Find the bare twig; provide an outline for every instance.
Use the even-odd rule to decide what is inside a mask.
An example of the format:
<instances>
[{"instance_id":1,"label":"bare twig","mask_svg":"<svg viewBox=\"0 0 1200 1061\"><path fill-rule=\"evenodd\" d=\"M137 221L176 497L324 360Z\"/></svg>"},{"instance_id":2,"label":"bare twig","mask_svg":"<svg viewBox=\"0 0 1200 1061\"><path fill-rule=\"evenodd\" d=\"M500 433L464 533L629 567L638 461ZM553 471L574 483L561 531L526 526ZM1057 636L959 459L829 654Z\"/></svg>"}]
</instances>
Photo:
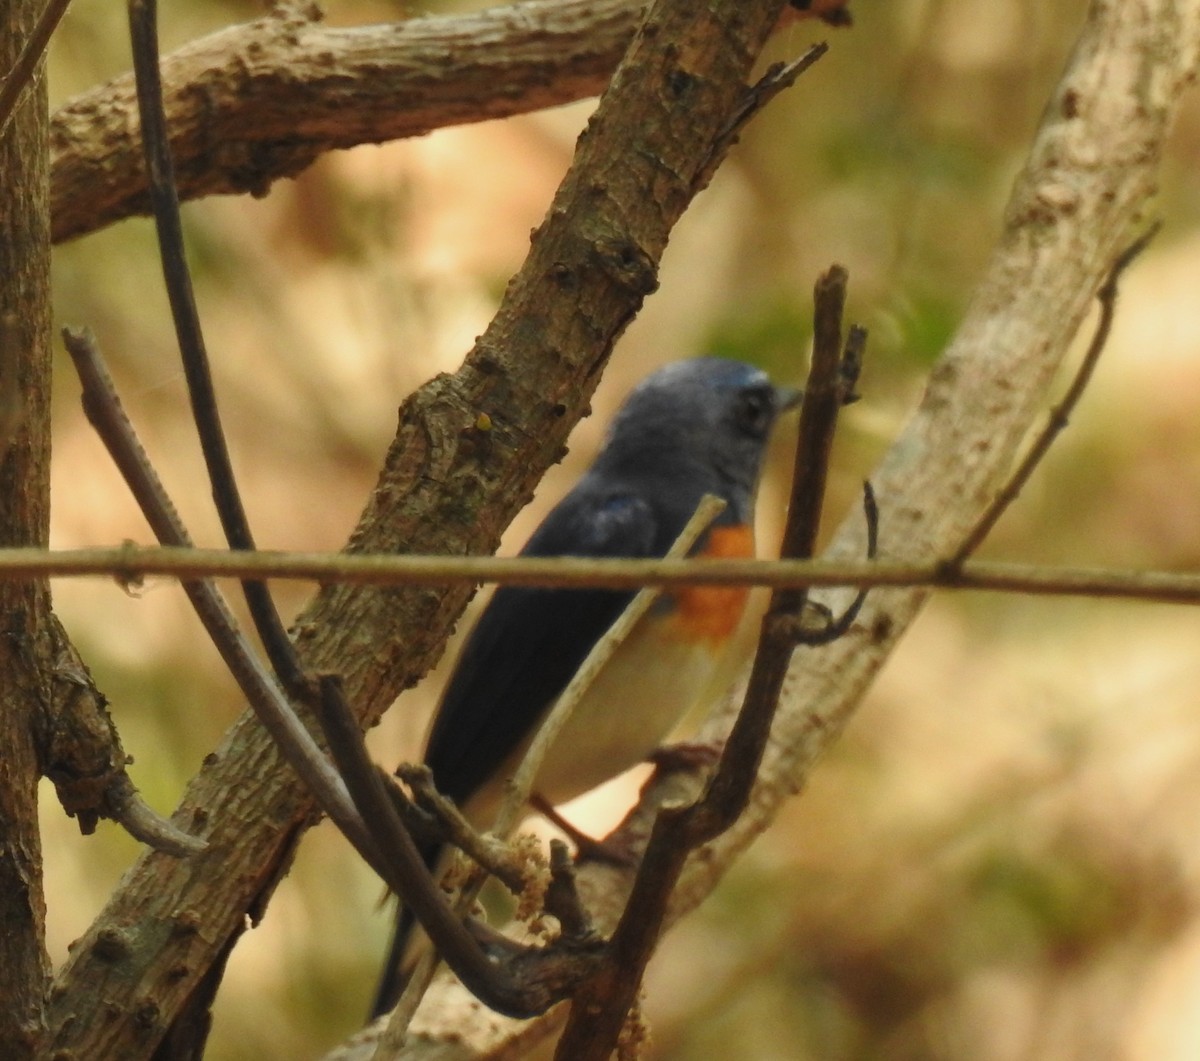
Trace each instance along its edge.
<instances>
[{"instance_id":1,"label":"bare twig","mask_svg":"<svg viewBox=\"0 0 1200 1061\"><path fill-rule=\"evenodd\" d=\"M71 0L47 0L47 3L15 63L0 83L0 138L4 134L26 86L32 78L54 32Z\"/></svg>"},{"instance_id":2,"label":"bare twig","mask_svg":"<svg viewBox=\"0 0 1200 1061\"><path fill-rule=\"evenodd\" d=\"M1113 568L1086 568L972 560L956 571L932 561L775 560L634 560L565 558L405 556L386 554L305 553L266 551L249 553L195 548L135 546L131 543L120 547L82 550L0 549L0 582L48 577L103 577L131 585L156 576L181 579L250 577L354 585L443 585L455 583L626 589L647 585L666 587L684 585L791 587L924 587L933 589L1025 593L1031 595L1135 600L1182 605L1200 604L1200 575L1190 572Z\"/></svg>"},{"instance_id":3,"label":"bare twig","mask_svg":"<svg viewBox=\"0 0 1200 1061\"><path fill-rule=\"evenodd\" d=\"M774 63L754 85L748 88L740 105L731 115L727 124L713 144L708 164L697 174L695 185L697 191L706 186L721 161L736 142L744 128L764 107L780 93L793 85L799 76L817 62L828 50L828 43L821 42L812 46L797 58L786 63Z\"/></svg>"},{"instance_id":4,"label":"bare twig","mask_svg":"<svg viewBox=\"0 0 1200 1061\"><path fill-rule=\"evenodd\" d=\"M107 815L120 824L136 839L160 851L180 857L192 855L204 850L206 846L205 842L185 832L155 812L143 801L127 775L121 773L106 789L104 801Z\"/></svg>"},{"instance_id":5,"label":"bare twig","mask_svg":"<svg viewBox=\"0 0 1200 1061\"><path fill-rule=\"evenodd\" d=\"M490 875L496 877L513 893L519 893L524 884L524 876L509 844L491 833L481 833L469 822L455 803L437 792L430 769L423 764L401 763L395 774L412 790L415 806L435 820L437 832L434 839L443 839L450 845L466 854L472 861L485 868Z\"/></svg>"},{"instance_id":6,"label":"bare twig","mask_svg":"<svg viewBox=\"0 0 1200 1061\"><path fill-rule=\"evenodd\" d=\"M798 643L811 647L829 644L843 636L850 630L866 601L869 587L862 587L841 614L835 617L829 616L824 624L814 629L801 628L797 636ZM863 483L863 506L867 535L867 560L875 560L878 548L878 525L879 517L878 506L874 491L869 481Z\"/></svg>"},{"instance_id":7,"label":"bare twig","mask_svg":"<svg viewBox=\"0 0 1200 1061\"><path fill-rule=\"evenodd\" d=\"M559 921L562 936L577 941L587 941L596 938L595 930L588 912L581 903L576 884L575 867L568 845L560 839L555 838L550 840L550 869L551 879L544 898L545 909Z\"/></svg>"},{"instance_id":8,"label":"bare twig","mask_svg":"<svg viewBox=\"0 0 1200 1061\"><path fill-rule=\"evenodd\" d=\"M291 765L300 773L325 811L373 866L381 864L368 831L357 813L344 784L242 634L226 604L210 581L184 580L183 588L234 678ZM88 334L64 329L64 340L83 385L83 404L86 415L104 443L159 540L175 546L189 546L190 538L144 453L123 410L98 350Z\"/></svg>"},{"instance_id":9,"label":"bare twig","mask_svg":"<svg viewBox=\"0 0 1200 1061\"><path fill-rule=\"evenodd\" d=\"M1162 223L1158 221L1116 257L1096 295L1101 310L1091 341L1068 390L1058 404L1052 408L1046 424L1025 454L1018 466L996 495L990 505L945 564L950 571L960 569L964 561L976 551L1023 488L1058 436L1067 425L1091 378L1109 337L1115 313L1119 279L1125 270L1145 249L1160 229Z\"/></svg>"},{"instance_id":10,"label":"bare twig","mask_svg":"<svg viewBox=\"0 0 1200 1061\"><path fill-rule=\"evenodd\" d=\"M145 160L163 273L187 383L189 397L211 485L212 494L227 541L233 550L253 550L254 542L240 496L220 418L211 373L184 248L182 228L163 100L158 48L156 0L129 0L129 21ZM272 666L290 695L299 696L306 682L297 655L265 583L248 579L241 584L253 622Z\"/></svg>"},{"instance_id":11,"label":"bare twig","mask_svg":"<svg viewBox=\"0 0 1200 1061\"><path fill-rule=\"evenodd\" d=\"M783 557L809 559L815 550L833 440L839 412L853 392L862 344L852 345L853 377L846 371L840 330L848 275L842 267L834 265L818 280L814 293L814 333L812 363L801 409L791 497L781 548ZM691 815L688 830L693 844L707 842L730 826L743 811L760 764L775 713L779 692L797 641L793 618L801 614L808 600L807 587L777 590L768 606L745 700L728 738L719 765L701 803Z\"/></svg>"},{"instance_id":12,"label":"bare twig","mask_svg":"<svg viewBox=\"0 0 1200 1061\"><path fill-rule=\"evenodd\" d=\"M555 1057L561 1061L604 1061L611 1055L635 1005L644 972L666 918L670 898L690 852L728 828L745 808L766 745L784 677L797 640L795 619L807 601L805 588L776 591L766 614L745 700L724 746L717 768L701 800L689 806L666 808L658 815L602 970L577 993ZM811 556L815 545L836 418L854 384L843 372L841 317L845 296L846 272L836 265L817 281L813 361L803 396L790 508L782 545L785 555Z\"/></svg>"}]
</instances>

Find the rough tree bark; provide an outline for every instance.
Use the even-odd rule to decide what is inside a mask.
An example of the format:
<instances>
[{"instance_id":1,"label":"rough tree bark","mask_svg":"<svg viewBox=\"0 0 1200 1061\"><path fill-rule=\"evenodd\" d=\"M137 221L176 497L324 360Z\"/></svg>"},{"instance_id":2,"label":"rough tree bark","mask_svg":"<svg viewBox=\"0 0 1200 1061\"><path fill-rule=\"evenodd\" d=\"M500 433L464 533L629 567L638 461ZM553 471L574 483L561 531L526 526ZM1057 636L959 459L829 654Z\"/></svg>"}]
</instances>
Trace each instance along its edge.
<instances>
[{"instance_id":1,"label":"rough tree bark","mask_svg":"<svg viewBox=\"0 0 1200 1061\"><path fill-rule=\"evenodd\" d=\"M163 60L164 95L181 198L218 193L265 193L274 179L297 174L324 151L424 134L447 125L503 117L599 94L634 34L646 4L637 0L534 0L517 11L506 6L465 16L417 18L386 25L338 29L319 25L320 10L309 4L283 5L259 20L218 32L181 48ZM70 239L132 214L148 212L132 74L127 74L71 100L54 113L52 132L52 210L55 241Z\"/></svg>"},{"instance_id":2,"label":"rough tree bark","mask_svg":"<svg viewBox=\"0 0 1200 1061\"><path fill-rule=\"evenodd\" d=\"M49 498L49 241L47 137L47 100L43 73L39 70L0 145L0 384L20 409L0 457L0 545L47 545ZM43 936L45 914L36 796L39 773L38 731L53 662L45 635L50 608L47 582L0 584L0 748L0 971L0 1056L17 1059L30 1057L41 1025L50 969ZM41 9L40 0L12 0L0 10L0 71L10 70Z\"/></svg>"}]
</instances>

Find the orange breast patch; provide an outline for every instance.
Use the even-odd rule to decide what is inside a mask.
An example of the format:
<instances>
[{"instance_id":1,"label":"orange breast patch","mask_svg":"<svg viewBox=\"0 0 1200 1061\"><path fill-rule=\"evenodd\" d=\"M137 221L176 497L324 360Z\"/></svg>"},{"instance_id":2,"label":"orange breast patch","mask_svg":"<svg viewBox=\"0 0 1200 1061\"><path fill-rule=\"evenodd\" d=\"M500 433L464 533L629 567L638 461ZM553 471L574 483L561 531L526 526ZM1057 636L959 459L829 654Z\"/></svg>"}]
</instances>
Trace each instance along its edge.
<instances>
[{"instance_id":1,"label":"orange breast patch","mask_svg":"<svg viewBox=\"0 0 1200 1061\"><path fill-rule=\"evenodd\" d=\"M741 587L707 586L684 587L674 594L677 609L675 617L683 635L690 640L704 640L716 647L731 635L741 619L749 593L748 589ZM712 528L702 549L697 555L709 558L752 558L754 554L754 540L751 528L742 526L720 526Z\"/></svg>"}]
</instances>

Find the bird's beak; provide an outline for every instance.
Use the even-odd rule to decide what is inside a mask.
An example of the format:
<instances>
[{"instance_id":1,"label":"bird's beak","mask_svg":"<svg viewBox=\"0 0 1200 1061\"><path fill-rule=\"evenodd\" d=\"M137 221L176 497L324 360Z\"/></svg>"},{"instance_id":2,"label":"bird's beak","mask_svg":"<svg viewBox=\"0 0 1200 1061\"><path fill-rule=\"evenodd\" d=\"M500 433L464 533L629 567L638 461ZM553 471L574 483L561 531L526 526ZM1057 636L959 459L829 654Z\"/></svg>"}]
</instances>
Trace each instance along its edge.
<instances>
[{"instance_id":1,"label":"bird's beak","mask_svg":"<svg viewBox=\"0 0 1200 1061\"><path fill-rule=\"evenodd\" d=\"M775 387L775 393L777 405L777 414L781 414L799 406L803 398L803 390L789 387Z\"/></svg>"}]
</instances>

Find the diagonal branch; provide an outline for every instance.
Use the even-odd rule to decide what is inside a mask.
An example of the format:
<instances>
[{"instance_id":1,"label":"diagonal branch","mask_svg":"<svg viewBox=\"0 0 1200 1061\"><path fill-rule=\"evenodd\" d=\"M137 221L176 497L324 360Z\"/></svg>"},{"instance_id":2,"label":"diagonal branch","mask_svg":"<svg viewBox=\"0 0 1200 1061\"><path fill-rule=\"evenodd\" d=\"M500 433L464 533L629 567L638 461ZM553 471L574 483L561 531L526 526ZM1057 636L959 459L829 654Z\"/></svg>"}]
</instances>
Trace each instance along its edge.
<instances>
[{"instance_id":1,"label":"diagonal branch","mask_svg":"<svg viewBox=\"0 0 1200 1061\"><path fill-rule=\"evenodd\" d=\"M48 0L31 32L12 66L0 78L0 138L6 131L10 120L28 85L33 79L55 29L69 5L70 0Z\"/></svg>"},{"instance_id":2,"label":"diagonal branch","mask_svg":"<svg viewBox=\"0 0 1200 1061\"><path fill-rule=\"evenodd\" d=\"M156 0L129 0L129 20L143 148L162 271L187 384L189 399L211 487L211 492L227 542L234 550L253 550L255 545L233 468L220 416L206 347L187 261L160 77ZM245 579L241 585L252 619L267 656L288 695L298 698L306 683L291 642L265 582Z\"/></svg>"},{"instance_id":3,"label":"diagonal branch","mask_svg":"<svg viewBox=\"0 0 1200 1061\"><path fill-rule=\"evenodd\" d=\"M379 864L374 842L358 815L342 781L239 628L227 604L210 581L186 580L181 585L226 665L262 723L310 791L320 794L320 802L368 862ZM187 547L191 540L174 507L148 461L120 403L105 365L89 334L64 330L64 340L83 386L83 403L86 415L104 443L157 537L168 544Z\"/></svg>"},{"instance_id":4,"label":"diagonal branch","mask_svg":"<svg viewBox=\"0 0 1200 1061\"><path fill-rule=\"evenodd\" d=\"M285 2L262 18L192 42L165 58L163 65L164 100L181 199L224 193L264 194L274 180L298 174L326 151L426 134L441 127L510 116L598 95L635 32L646 5L636 0L535 0L516 8L500 7L469 15L416 18L385 25L351 28L325 28L315 5ZM55 242L73 238L130 215L149 212L141 153L133 77L127 74L63 104L52 121L52 217Z\"/></svg>"},{"instance_id":5,"label":"diagonal branch","mask_svg":"<svg viewBox=\"0 0 1200 1061\"><path fill-rule=\"evenodd\" d=\"M646 0L534 0L468 14L414 18L383 25L349 28L325 28L315 5L295 1L278 5L265 17L192 42L166 57L163 67L164 95L182 199L229 193L264 194L273 181L298 174L326 151L423 135L439 128L522 114L599 95L646 12ZM55 242L71 239L130 215L149 213L138 139L133 79L125 74L64 104L52 118L52 217ZM844 26L832 13L842 9L842 1L816 3L806 15Z\"/></svg>"},{"instance_id":6,"label":"diagonal branch","mask_svg":"<svg viewBox=\"0 0 1200 1061\"><path fill-rule=\"evenodd\" d=\"M1064 430L1074 409L1082 398L1108 340L1114 318L1120 277L1151 241L1161 226L1157 222L1116 257L1097 293L1100 315L1095 331L1070 387L1059 402L1051 411L1047 423L1032 443L1021 461L973 528L944 563L950 574L961 570L963 564L980 546L1023 488L1060 433Z\"/></svg>"}]
</instances>

